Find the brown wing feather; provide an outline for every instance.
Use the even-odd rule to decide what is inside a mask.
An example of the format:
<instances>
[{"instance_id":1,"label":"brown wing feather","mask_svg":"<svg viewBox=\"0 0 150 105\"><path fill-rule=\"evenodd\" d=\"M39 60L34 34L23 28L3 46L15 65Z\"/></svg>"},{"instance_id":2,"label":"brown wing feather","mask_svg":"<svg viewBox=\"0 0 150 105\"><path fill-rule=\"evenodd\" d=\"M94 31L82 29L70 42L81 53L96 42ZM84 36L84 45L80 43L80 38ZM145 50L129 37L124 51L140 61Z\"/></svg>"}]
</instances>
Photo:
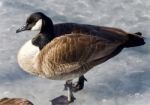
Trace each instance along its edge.
<instances>
[{"instance_id":1,"label":"brown wing feather","mask_svg":"<svg viewBox=\"0 0 150 105\"><path fill-rule=\"evenodd\" d=\"M109 55L110 54L119 46L125 42L120 41L116 41L112 42L111 41L102 39L96 36L92 36L83 34L79 34L71 33L73 34L69 34L62 36L56 38L45 46L41 52L38 57L40 67L37 67L42 70L42 72L46 73L47 75L52 74L54 75L60 73L58 74L67 73L77 69L78 68L80 68L83 64L91 62L97 59L99 59Z\"/></svg>"}]
</instances>

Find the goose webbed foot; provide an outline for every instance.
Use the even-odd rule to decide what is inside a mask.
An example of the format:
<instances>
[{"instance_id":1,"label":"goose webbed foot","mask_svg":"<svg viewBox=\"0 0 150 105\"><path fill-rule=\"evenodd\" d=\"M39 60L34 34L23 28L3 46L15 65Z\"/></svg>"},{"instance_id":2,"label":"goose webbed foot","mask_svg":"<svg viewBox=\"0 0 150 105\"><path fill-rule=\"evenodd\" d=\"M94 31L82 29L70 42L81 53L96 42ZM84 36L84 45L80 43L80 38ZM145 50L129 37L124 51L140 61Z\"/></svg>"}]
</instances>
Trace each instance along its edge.
<instances>
[{"instance_id":1,"label":"goose webbed foot","mask_svg":"<svg viewBox=\"0 0 150 105\"><path fill-rule=\"evenodd\" d=\"M74 86L73 87L73 92L77 92L83 89L84 87L84 82L88 80L84 77L84 75L83 75L81 76L80 76L78 81L76 85Z\"/></svg>"},{"instance_id":2,"label":"goose webbed foot","mask_svg":"<svg viewBox=\"0 0 150 105\"><path fill-rule=\"evenodd\" d=\"M83 89L84 87L84 82L88 80L84 77L84 75L82 75L81 77L80 75L78 82L76 84L72 84L72 88L73 92L77 92ZM68 82L67 84L68 80L65 85L64 83L64 88L65 92L67 90L67 86Z\"/></svg>"}]
</instances>

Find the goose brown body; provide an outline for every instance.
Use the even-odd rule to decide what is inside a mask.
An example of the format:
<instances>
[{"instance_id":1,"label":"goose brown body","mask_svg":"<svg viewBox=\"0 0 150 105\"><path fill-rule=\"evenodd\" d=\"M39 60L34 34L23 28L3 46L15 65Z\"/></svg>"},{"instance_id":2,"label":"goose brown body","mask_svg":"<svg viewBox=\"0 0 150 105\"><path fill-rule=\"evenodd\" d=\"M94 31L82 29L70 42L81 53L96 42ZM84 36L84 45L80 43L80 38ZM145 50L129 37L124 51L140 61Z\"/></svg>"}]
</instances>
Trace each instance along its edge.
<instances>
[{"instance_id":1,"label":"goose brown body","mask_svg":"<svg viewBox=\"0 0 150 105\"><path fill-rule=\"evenodd\" d=\"M65 34L61 36L59 36L55 38L50 42L46 45L44 47L41 51L35 46L31 44L31 48L30 50L26 51L21 51L28 48L22 47L18 55L18 61L20 66L26 71L39 76L44 77L51 79L57 79L59 80L64 79L66 80L81 76L93 67L99 64L104 62L114 56L118 54L126 45L130 39L129 38L129 33L127 33L117 28L101 27L101 32L100 30L99 36L95 36L91 35L88 33L84 33L79 31L73 32L69 34ZM132 36L138 37L138 38L143 40L144 39L140 36L135 34L132 34ZM108 33L110 35L108 35L104 33ZM30 55L29 53L31 49L31 51Z\"/></svg>"},{"instance_id":2,"label":"goose brown body","mask_svg":"<svg viewBox=\"0 0 150 105\"><path fill-rule=\"evenodd\" d=\"M127 40L122 41L118 40L112 41L110 38L110 40L95 36L92 36L80 33L70 33L72 34L67 34L63 36L57 37L45 46L37 55L31 65L35 65L31 68L34 69L35 74L52 79L72 79L81 75L85 73L89 70L96 65L101 63L105 61L111 57L109 56L114 56L115 53L113 52L118 51L118 50L126 41Z\"/></svg>"}]
</instances>

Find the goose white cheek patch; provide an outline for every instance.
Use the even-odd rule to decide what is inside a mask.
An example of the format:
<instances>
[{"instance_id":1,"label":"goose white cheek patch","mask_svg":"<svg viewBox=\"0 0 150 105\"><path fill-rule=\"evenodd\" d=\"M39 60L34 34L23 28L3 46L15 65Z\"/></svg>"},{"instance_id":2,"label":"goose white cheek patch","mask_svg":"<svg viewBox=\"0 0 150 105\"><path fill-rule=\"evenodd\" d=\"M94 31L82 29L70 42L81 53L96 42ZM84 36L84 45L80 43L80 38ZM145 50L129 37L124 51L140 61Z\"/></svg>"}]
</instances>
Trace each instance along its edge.
<instances>
[{"instance_id":1,"label":"goose white cheek patch","mask_svg":"<svg viewBox=\"0 0 150 105\"><path fill-rule=\"evenodd\" d=\"M42 24L42 19L41 19L37 21L36 24L30 29L34 31L41 30Z\"/></svg>"}]
</instances>

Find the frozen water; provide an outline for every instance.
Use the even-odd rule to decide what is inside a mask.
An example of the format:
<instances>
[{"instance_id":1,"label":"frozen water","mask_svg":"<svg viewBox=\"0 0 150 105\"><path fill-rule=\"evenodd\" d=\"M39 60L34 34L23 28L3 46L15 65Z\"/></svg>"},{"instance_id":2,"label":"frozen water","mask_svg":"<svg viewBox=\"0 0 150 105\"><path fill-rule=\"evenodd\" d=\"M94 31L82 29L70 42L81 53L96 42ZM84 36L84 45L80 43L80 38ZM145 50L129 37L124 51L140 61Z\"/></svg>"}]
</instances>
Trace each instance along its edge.
<instances>
[{"instance_id":1,"label":"frozen water","mask_svg":"<svg viewBox=\"0 0 150 105\"><path fill-rule=\"evenodd\" d=\"M150 1L148 0L0 0L0 42L0 98L5 97L19 97L26 98L30 100L36 105L50 105L50 100L62 94L67 94L63 90L64 81L55 81L44 79L39 78L28 74L21 70L18 65L16 59L17 53L22 44L28 40L32 38L35 32L26 32L18 34L15 33L15 30L24 24L26 18L30 13L34 12L39 11L43 12L51 17L54 23L65 22L71 22L84 23L117 27L119 27L127 31L134 32L141 31L143 34L147 43L146 45L139 47L135 48L125 49L119 55L112 59L96 67L92 70L86 74L88 81L86 85L84 90L80 92L75 94L77 99L73 105L150 105L150 64L150 55L149 57L150 49Z\"/></svg>"}]
</instances>

